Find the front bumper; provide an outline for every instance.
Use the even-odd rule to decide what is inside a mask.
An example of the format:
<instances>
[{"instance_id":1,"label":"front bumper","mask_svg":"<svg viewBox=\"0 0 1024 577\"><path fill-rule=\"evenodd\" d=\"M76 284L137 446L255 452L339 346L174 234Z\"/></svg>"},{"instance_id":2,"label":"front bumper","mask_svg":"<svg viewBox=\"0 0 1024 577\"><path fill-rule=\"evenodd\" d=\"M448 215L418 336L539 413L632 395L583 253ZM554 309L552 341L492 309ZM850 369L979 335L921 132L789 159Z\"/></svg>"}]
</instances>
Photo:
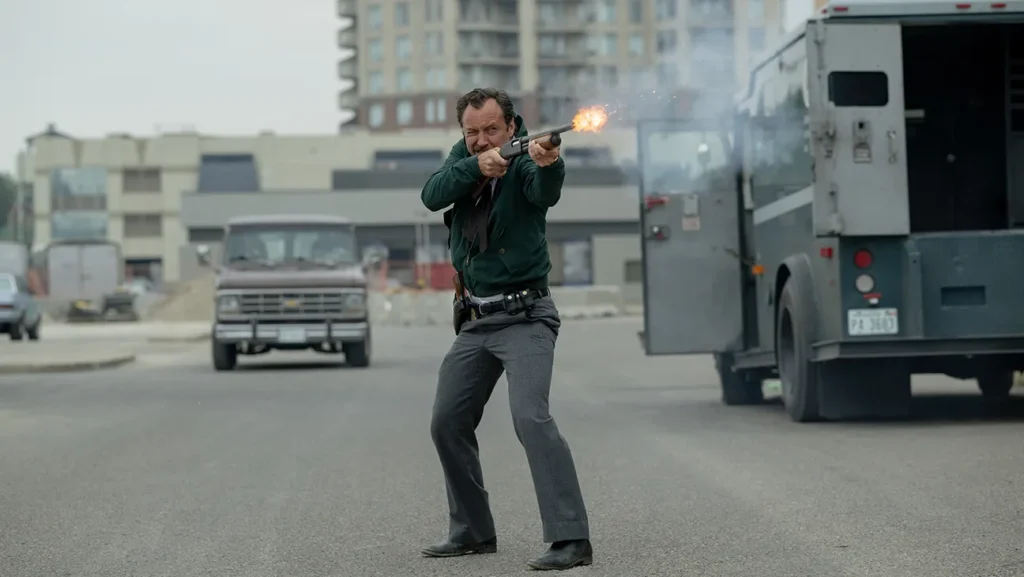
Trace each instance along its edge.
<instances>
[{"instance_id":1,"label":"front bumper","mask_svg":"<svg viewBox=\"0 0 1024 577\"><path fill-rule=\"evenodd\" d=\"M223 343L255 343L292 346L301 345L315 345L325 343L345 343L366 341L369 335L369 322L364 321L335 321L319 323L314 322L261 324L257 321L246 323L217 323L214 327L214 340Z\"/></svg>"},{"instance_id":2,"label":"front bumper","mask_svg":"<svg viewBox=\"0 0 1024 577\"><path fill-rule=\"evenodd\" d=\"M8 324L16 321L20 319L22 315L22 311L15 309L0 309L0 324Z\"/></svg>"}]
</instances>

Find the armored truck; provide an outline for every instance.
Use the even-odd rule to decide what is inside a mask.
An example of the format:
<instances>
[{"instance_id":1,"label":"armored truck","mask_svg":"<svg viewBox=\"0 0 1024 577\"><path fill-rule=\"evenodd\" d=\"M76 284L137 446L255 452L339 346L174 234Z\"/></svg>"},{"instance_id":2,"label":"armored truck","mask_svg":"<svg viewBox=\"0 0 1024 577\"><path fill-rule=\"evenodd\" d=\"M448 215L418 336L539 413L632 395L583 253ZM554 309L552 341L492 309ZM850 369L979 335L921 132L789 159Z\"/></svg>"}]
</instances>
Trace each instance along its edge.
<instances>
[{"instance_id":1,"label":"armored truck","mask_svg":"<svg viewBox=\"0 0 1024 577\"><path fill-rule=\"evenodd\" d=\"M795 422L901 416L910 411L911 375L931 373L976 380L984 399L997 403L1009 397L1015 371L1024 368L1024 2L956 2L875 0L830 3L756 63L727 120L642 122L638 127L645 313L642 341L648 355L712 353L718 367L723 401L730 406L763 402L762 381L778 375L786 411Z\"/></svg>"},{"instance_id":2,"label":"armored truck","mask_svg":"<svg viewBox=\"0 0 1024 577\"><path fill-rule=\"evenodd\" d=\"M371 333L367 302L367 280L358 253L355 228L347 219L315 215L237 217L227 223L215 285L215 316L212 333L212 362L217 371L234 370L239 355L259 355L275 350L309 350L329 354L343 353L350 366L367 367L371 358ZM201 265L213 262L211 247L201 244L196 251Z\"/></svg>"}]
</instances>

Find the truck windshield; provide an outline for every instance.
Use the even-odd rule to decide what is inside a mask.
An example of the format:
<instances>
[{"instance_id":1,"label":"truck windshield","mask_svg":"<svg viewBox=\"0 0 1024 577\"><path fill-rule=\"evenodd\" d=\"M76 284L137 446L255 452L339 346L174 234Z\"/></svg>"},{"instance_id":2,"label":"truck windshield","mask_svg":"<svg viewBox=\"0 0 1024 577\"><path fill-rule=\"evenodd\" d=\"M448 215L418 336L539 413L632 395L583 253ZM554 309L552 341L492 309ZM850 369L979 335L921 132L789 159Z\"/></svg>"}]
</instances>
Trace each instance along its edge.
<instances>
[{"instance_id":1,"label":"truck windshield","mask_svg":"<svg viewBox=\"0 0 1024 577\"><path fill-rule=\"evenodd\" d=\"M0 292L5 293L17 292L16 284L13 277L9 275L0 275Z\"/></svg>"},{"instance_id":2,"label":"truck windshield","mask_svg":"<svg viewBox=\"0 0 1024 577\"><path fill-rule=\"evenodd\" d=\"M721 177L731 178L733 173L732 160L732 138L730 133L690 129L681 129L667 126L663 129L654 129L644 137L641 165L644 191L662 194L695 193L712 189Z\"/></svg>"},{"instance_id":3,"label":"truck windshield","mask_svg":"<svg viewBox=\"0 0 1024 577\"><path fill-rule=\"evenodd\" d=\"M224 255L225 263L236 265L246 262L265 266L281 264L299 265L306 264L330 266L357 262L357 249L353 227L312 225L261 226L236 226L231 228L226 239Z\"/></svg>"}]
</instances>

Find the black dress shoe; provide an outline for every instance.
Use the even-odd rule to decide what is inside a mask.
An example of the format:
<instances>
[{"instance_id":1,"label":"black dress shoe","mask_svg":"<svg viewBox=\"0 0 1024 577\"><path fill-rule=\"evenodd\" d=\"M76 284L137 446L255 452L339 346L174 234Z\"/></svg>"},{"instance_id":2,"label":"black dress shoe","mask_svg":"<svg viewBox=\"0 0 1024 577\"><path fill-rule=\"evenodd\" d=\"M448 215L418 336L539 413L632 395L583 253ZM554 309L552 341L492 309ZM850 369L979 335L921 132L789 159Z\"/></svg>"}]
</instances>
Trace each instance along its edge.
<instances>
[{"instance_id":1,"label":"black dress shoe","mask_svg":"<svg viewBox=\"0 0 1024 577\"><path fill-rule=\"evenodd\" d=\"M465 544L461 543L445 542L423 548L421 552L423 556L436 558L445 557L454 557L473 554L497 553L496 538L493 538L479 543Z\"/></svg>"},{"instance_id":2,"label":"black dress shoe","mask_svg":"<svg viewBox=\"0 0 1024 577\"><path fill-rule=\"evenodd\" d=\"M549 550L538 558L528 562L528 566L535 570L562 570L580 566L593 564L593 550L589 540L558 541L552 544Z\"/></svg>"}]
</instances>

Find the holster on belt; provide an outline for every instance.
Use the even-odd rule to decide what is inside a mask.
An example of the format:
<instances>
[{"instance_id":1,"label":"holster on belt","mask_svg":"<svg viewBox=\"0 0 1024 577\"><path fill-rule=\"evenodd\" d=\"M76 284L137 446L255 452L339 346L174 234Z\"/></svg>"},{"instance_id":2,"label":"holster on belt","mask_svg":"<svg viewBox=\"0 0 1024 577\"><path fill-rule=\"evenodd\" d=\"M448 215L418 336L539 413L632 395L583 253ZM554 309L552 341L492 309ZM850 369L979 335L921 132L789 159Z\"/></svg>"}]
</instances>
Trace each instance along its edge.
<instances>
[{"instance_id":1,"label":"holster on belt","mask_svg":"<svg viewBox=\"0 0 1024 577\"><path fill-rule=\"evenodd\" d=\"M455 334L459 334L464 323L471 319L472 309L469 305L464 286L461 280L461 275L457 274L453 278L453 283L455 290L455 294L453 300L453 326Z\"/></svg>"}]
</instances>

